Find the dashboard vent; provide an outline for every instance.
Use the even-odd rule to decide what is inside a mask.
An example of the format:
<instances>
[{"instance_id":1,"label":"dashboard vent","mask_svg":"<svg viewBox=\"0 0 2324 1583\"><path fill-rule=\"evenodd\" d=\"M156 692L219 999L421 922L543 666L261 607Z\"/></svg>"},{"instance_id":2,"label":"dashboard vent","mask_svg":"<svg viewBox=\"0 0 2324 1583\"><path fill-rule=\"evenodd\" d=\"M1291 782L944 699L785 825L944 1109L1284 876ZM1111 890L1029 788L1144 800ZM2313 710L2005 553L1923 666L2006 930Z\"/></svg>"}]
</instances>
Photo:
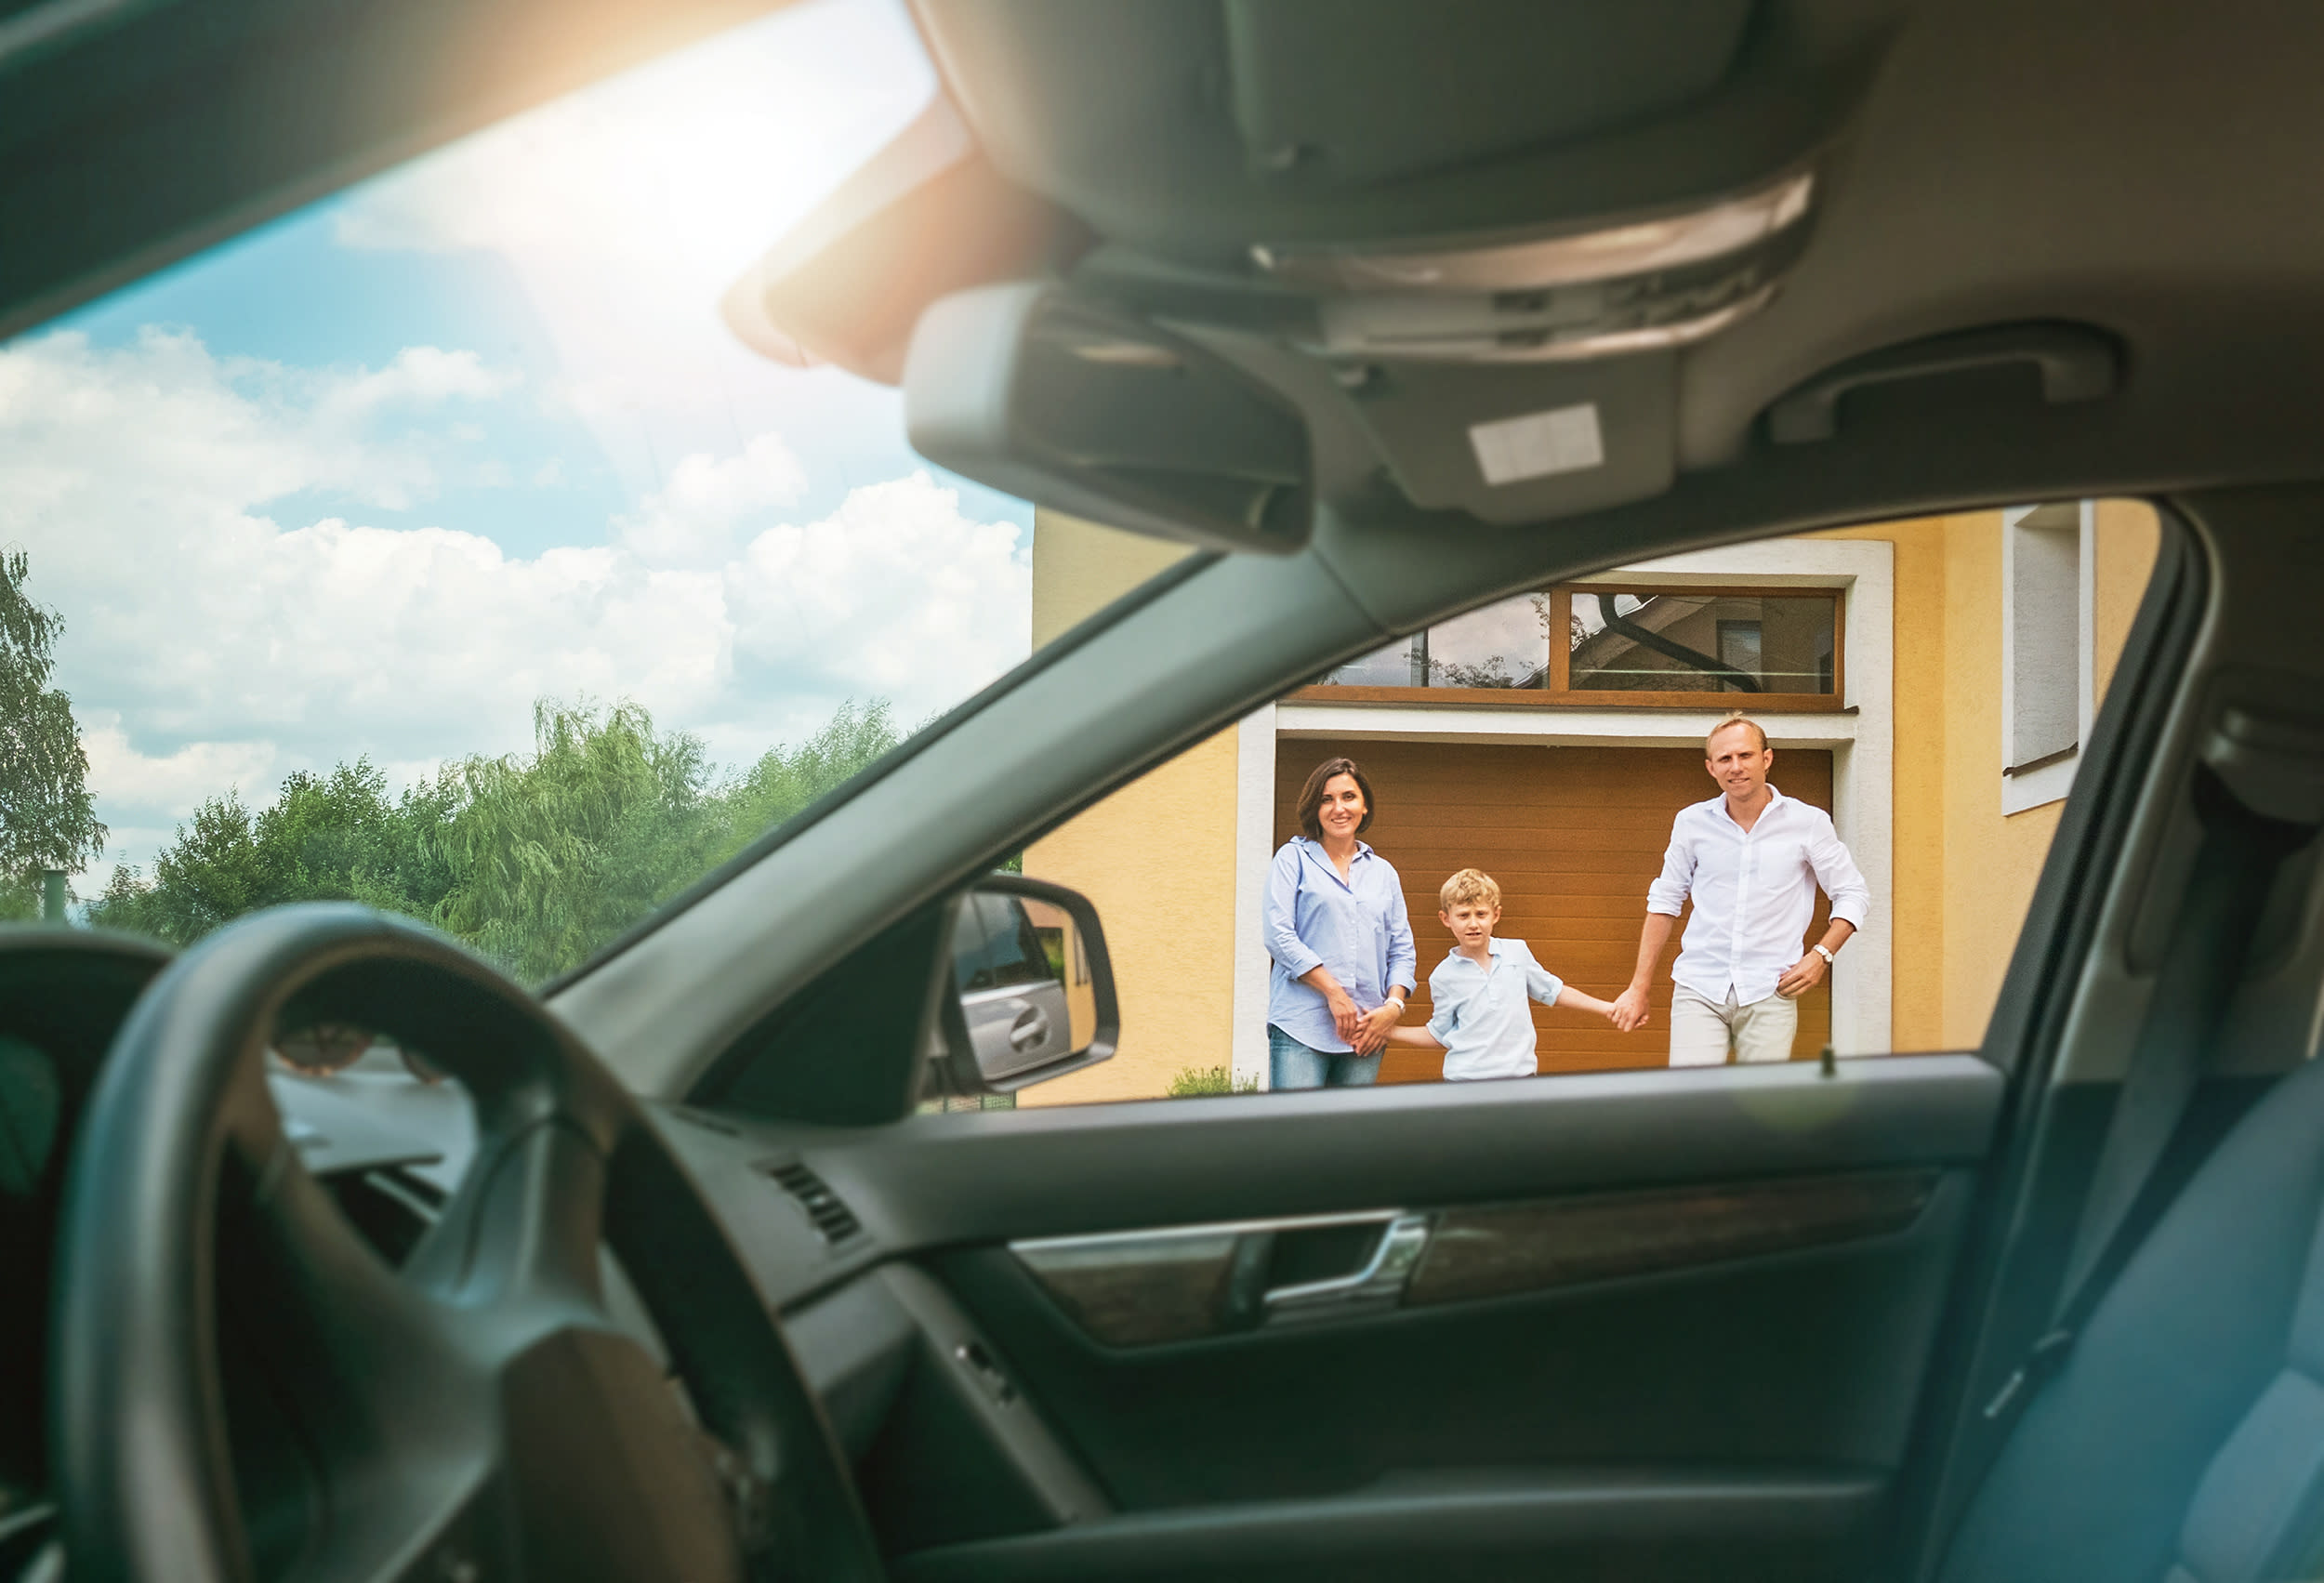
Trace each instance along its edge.
<instances>
[{"instance_id":1,"label":"dashboard vent","mask_svg":"<svg viewBox=\"0 0 2324 1583\"><path fill-rule=\"evenodd\" d=\"M772 1179L797 1200L826 1244L837 1246L861 1233L861 1225L853 1213L813 1171L801 1163L763 1167Z\"/></svg>"}]
</instances>

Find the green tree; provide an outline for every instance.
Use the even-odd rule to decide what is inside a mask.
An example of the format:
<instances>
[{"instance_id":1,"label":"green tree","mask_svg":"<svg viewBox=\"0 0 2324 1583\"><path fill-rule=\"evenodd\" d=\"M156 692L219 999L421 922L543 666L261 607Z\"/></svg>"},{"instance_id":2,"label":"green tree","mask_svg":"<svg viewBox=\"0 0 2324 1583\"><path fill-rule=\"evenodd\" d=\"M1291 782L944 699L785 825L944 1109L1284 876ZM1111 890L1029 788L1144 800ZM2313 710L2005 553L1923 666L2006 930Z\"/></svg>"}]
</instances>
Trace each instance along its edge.
<instances>
[{"instance_id":1,"label":"green tree","mask_svg":"<svg viewBox=\"0 0 2324 1583\"><path fill-rule=\"evenodd\" d=\"M152 881L144 881L134 865L122 865L89 910L90 922L99 927L126 929L186 945L217 926L273 901L265 859L257 846L253 820L234 791L205 800L154 861Z\"/></svg>"},{"instance_id":2,"label":"green tree","mask_svg":"<svg viewBox=\"0 0 2324 1583\"><path fill-rule=\"evenodd\" d=\"M122 866L90 909L90 921L104 927L131 929L185 944L230 919L264 906L297 901L358 900L426 917L441 898L443 887L412 897L403 889L409 866L398 862L414 843L403 825L417 798L408 792L400 807L387 800L384 773L361 758L320 776L299 771L285 778L274 803L253 816L233 791L205 800L155 860L151 882L133 866Z\"/></svg>"},{"instance_id":3,"label":"green tree","mask_svg":"<svg viewBox=\"0 0 2324 1583\"><path fill-rule=\"evenodd\" d=\"M33 601L26 591L30 561L21 547L0 550L0 873L7 883L0 912L15 912L46 868L76 873L102 852L107 830L94 816L94 798L86 788L87 762L67 693L49 685L55 642L64 627L57 613Z\"/></svg>"},{"instance_id":4,"label":"green tree","mask_svg":"<svg viewBox=\"0 0 2324 1583\"><path fill-rule=\"evenodd\" d=\"M546 700L535 706L533 753L473 758L445 768L460 806L439 839L456 879L438 911L439 921L529 980L543 979L575 965L702 868L710 830L701 803L711 774L700 741L687 732L660 733L646 710L627 701L608 710Z\"/></svg>"},{"instance_id":5,"label":"green tree","mask_svg":"<svg viewBox=\"0 0 2324 1583\"><path fill-rule=\"evenodd\" d=\"M457 877L436 915L439 922L534 982L571 970L770 827L785 822L900 742L886 702L846 703L805 743L772 748L737 778L716 781L699 739L686 732L660 732L645 709L627 701L606 711L545 700L536 706L533 754L469 759L445 771L460 804L441 843Z\"/></svg>"},{"instance_id":6,"label":"green tree","mask_svg":"<svg viewBox=\"0 0 2324 1583\"><path fill-rule=\"evenodd\" d=\"M360 879L380 868L394 811L386 798L385 775L361 757L353 765L339 764L325 777L298 771L284 779L276 800L253 821L253 842L260 853L266 875L267 904L281 901L355 899Z\"/></svg>"},{"instance_id":7,"label":"green tree","mask_svg":"<svg viewBox=\"0 0 2324 1583\"><path fill-rule=\"evenodd\" d=\"M353 877L352 897L376 906L434 920L458 877L445 840L459 808L459 792L451 776L441 776L406 787L384 824L369 867Z\"/></svg>"},{"instance_id":8,"label":"green tree","mask_svg":"<svg viewBox=\"0 0 2324 1583\"><path fill-rule=\"evenodd\" d=\"M286 778L274 803L253 816L233 793L205 800L153 863L151 879L125 865L90 909L91 921L186 943L242 913L285 902L346 898L422 917L463 938L531 982L571 969L757 837L838 786L900 741L885 702L847 703L807 742L771 749L740 775L718 777L696 736L660 730L644 708L627 701L609 708L545 699L536 706L531 752L456 760L389 801L384 775L363 758L322 776L299 772Z\"/></svg>"},{"instance_id":9,"label":"green tree","mask_svg":"<svg viewBox=\"0 0 2324 1583\"><path fill-rule=\"evenodd\" d=\"M746 773L718 790L719 817L722 826L711 862L724 862L764 832L786 822L899 745L902 737L893 725L891 707L885 700L876 698L861 706L852 698L842 703L830 720L810 739L787 749L779 745L767 751Z\"/></svg>"}]
</instances>

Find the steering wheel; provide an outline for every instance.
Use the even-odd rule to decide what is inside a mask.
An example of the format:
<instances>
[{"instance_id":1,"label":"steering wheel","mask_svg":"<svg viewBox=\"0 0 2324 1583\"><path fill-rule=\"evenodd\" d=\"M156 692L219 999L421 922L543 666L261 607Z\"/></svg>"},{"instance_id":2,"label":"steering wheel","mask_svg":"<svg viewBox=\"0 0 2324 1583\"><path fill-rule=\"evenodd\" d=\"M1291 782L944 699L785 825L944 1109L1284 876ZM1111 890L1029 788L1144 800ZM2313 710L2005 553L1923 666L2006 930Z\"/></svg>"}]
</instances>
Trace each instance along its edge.
<instances>
[{"instance_id":1,"label":"steering wheel","mask_svg":"<svg viewBox=\"0 0 2324 1583\"><path fill-rule=\"evenodd\" d=\"M548 1010L486 964L423 927L350 904L282 907L227 927L179 958L147 990L115 1041L73 1150L59 1239L50 1399L51 1468L74 1583L231 1582L279 1575L363 1583L878 1578L882 1570L841 1452L784 1338L702 1194L627 1093ZM400 1272L372 1250L296 1156L263 1078L270 1042L310 1021L355 1022L417 1049L467 1087L476 1109L477 1149L461 1184ZM658 1328L683 1390L606 1312L601 1247L610 1246Z\"/></svg>"}]
</instances>

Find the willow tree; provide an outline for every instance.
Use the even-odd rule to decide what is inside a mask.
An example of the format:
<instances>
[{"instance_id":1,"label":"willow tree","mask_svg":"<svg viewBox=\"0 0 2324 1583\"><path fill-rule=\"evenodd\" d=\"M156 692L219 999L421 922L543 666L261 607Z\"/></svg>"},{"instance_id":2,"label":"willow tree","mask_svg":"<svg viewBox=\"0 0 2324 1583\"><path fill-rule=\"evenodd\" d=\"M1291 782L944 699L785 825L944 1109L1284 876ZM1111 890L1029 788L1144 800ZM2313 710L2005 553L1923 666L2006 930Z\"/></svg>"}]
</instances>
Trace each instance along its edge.
<instances>
[{"instance_id":1,"label":"willow tree","mask_svg":"<svg viewBox=\"0 0 2324 1583\"><path fill-rule=\"evenodd\" d=\"M458 811L436 841L456 880L438 908L438 921L532 982L574 967L705 867L709 828L701 804L712 772L699 740L689 733L659 732L647 710L626 701L607 709L543 700L535 706L533 753L469 758L446 766L440 779L455 792Z\"/></svg>"},{"instance_id":2,"label":"willow tree","mask_svg":"<svg viewBox=\"0 0 2324 1583\"><path fill-rule=\"evenodd\" d=\"M530 982L574 968L770 827L792 817L894 746L900 739L885 702L848 703L805 741L771 748L744 772L728 773L710 763L697 736L658 727L645 707L626 700L611 706L542 699L535 706L531 751L455 759L390 801L385 775L365 759L285 778L274 801L253 813L231 789L205 799L152 862L151 878L124 864L90 908L90 921L185 943L252 909L287 902L344 897L428 919L489 954Z\"/></svg>"},{"instance_id":3,"label":"willow tree","mask_svg":"<svg viewBox=\"0 0 2324 1583\"><path fill-rule=\"evenodd\" d=\"M771 826L786 820L895 745L899 739L885 702L847 703L806 742L770 749L742 774L723 779L693 733L658 729L647 710L627 700L609 708L545 699L536 704L532 753L472 758L447 765L436 784L450 816L419 844L442 859L450 887L433 913L438 923L505 962L521 977L535 981L572 969Z\"/></svg>"}]
</instances>

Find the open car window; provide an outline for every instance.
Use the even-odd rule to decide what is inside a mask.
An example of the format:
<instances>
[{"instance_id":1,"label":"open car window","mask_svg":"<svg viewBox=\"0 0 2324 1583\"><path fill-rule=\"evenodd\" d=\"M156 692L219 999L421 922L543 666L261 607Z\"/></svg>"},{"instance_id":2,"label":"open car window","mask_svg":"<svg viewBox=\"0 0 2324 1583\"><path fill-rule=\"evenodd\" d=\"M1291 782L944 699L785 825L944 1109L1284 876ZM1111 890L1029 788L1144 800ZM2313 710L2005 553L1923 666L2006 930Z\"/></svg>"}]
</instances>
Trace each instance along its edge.
<instances>
[{"instance_id":1,"label":"open car window","mask_svg":"<svg viewBox=\"0 0 2324 1583\"><path fill-rule=\"evenodd\" d=\"M2145 503L2109 500L2031 505L1770 539L1623 567L1501 599L1333 668L1103 799L1025 848L1023 873L1084 890L1102 913L1121 1002L1121 1040L1113 1060L995 1100L1026 1105L1663 1066L1703 1060L1840 1058L1974 1049L1980 1042L2094 722L2164 547L2164 525ZM1489 1012L1484 970L1461 978L1442 891L1464 869L1488 876L1499 908L1491 937L1523 943L1545 980L1502 951L1493 971L1520 974L1515 1020L1493 1052L1461 1019ZM1763 782L1794 807L1746 833L1724 822L1724 787L1707 771L1705 736L1735 713L1758 722L1773 756ZM1046 514L1033 561L1036 609L1061 622L1075 613L1057 589L1099 598L1113 538ZM1355 765L1368 795L1359 864L1339 875L1301 819L1310 775L1340 760ZM1401 996L1400 1032L1429 1031L1454 1048L1391 1043L1367 1062L1338 1034L1324 996L1299 979L1327 960L1362 1013ZM1668 908L1668 940L1643 976L1644 1022L1624 1029L1604 1009L1638 979L1642 933L1656 908ZM1795 994L1775 985L1826 940L1836 949ZM1724 1014L1716 1057L1687 1044L1707 1024L1694 998Z\"/></svg>"},{"instance_id":2,"label":"open car window","mask_svg":"<svg viewBox=\"0 0 2324 1583\"><path fill-rule=\"evenodd\" d=\"M0 611L57 765L44 822L11 860L0 910L23 917L58 904L78 920L183 943L269 904L343 897L413 915L451 931L533 983L570 970L708 872L1029 654L1035 620L1029 506L926 464L906 444L899 393L828 365L786 366L746 347L720 316L720 295L788 227L926 108L935 79L903 8L860 0L816 0L542 108L301 211L0 347Z\"/></svg>"}]
</instances>

